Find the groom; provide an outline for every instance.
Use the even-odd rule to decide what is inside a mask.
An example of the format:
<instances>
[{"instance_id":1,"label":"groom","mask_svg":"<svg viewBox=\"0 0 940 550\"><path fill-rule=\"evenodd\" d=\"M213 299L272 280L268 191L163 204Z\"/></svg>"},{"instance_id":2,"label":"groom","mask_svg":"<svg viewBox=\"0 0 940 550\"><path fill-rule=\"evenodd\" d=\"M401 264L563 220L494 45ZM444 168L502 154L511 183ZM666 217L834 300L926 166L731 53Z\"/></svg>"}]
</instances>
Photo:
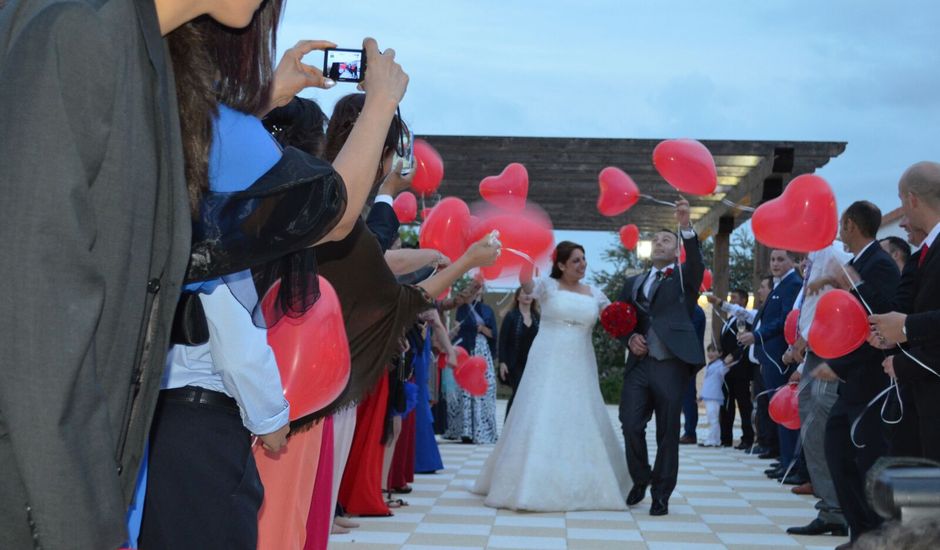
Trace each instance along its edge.
<instances>
[{"instance_id":1,"label":"groom","mask_svg":"<svg viewBox=\"0 0 940 550\"><path fill-rule=\"evenodd\" d=\"M621 339L629 347L619 413L625 440L627 463L634 485L626 501L631 507L644 499L647 487L651 485L652 502L649 515L659 516L668 514L668 499L676 485L678 469L678 446L682 400L691 376L705 363L702 340L698 336L691 319L704 273L704 266L697 236L691 226L689 202L680 198L675 211L688 261L679 266L679 236L669 230L661 230L652 237L651 270L626 279L619 300L634 305L637 311L637 324L633 332ZM646 425L655 411L657 451L652 471L649 463L646 440Z\"/></svg>"}]
</instances>

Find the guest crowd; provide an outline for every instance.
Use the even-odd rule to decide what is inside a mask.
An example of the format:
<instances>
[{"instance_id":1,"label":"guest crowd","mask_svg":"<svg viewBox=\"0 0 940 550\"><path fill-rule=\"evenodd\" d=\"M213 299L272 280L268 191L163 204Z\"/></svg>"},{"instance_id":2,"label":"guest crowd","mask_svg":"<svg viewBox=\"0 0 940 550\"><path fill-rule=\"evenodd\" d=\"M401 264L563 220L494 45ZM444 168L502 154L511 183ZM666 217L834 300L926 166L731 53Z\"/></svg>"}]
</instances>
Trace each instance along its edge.
<instances>
[{"instance_id":1,"label":"guest crowd","mask_svg":"<svg viewBox=\"0 0 940 550\"><path fill-rule=\"evenodd\" d=\"M492 264L502 251L498 238L486 236L454 260L437 251L402 247L392 199L410 185L411 132L397 108L409 83L393 52L366 38L361 92L343 96L328 117L314 101L295 97L304 87L332 88L336 83L302 61L304 54L335 44L301 41L276 64L272 53L283 0L234 3L225 0L104 2L8 0L0 16L0 178L6 195L0 205L0 279L5 280L0 425L0 548L40 548L326 548L329 534L357 527L351 516L386 516L405 505L414 475L444 469L435 436L465 443L495 443L497 379L516 391L540 320L538 303L520 288L502 319L483 300L479 282L440 300L470 270ZM791 532L862 535L880 525L864 494L865 475L879 457L897 455L940 459L939 378L924 366L939 366L940 262L930 250L940 228L940 165L924 162L908 169L899 184L909 238L875 241L882 213L869 202L854 203L842 214L840 243L802 259L782 249L771 252L769 274L756 291L758 308L748 310L749 289L733 289L730 301L709 298L725 315L720 339L710 347L702 398L712 427L705 446L731 446L735 415L740 413L743 433L737 449L777 461L767 475L820 498L818 519ZM297 414L285 398L267 330L302 317L319 302L327 283L338 297L350 355L350 378L333 402L309 414ZM851 290L872 309L873 332L866 345L845 357L822 361L807 344L817 300L830 287ZM774 390L799 382L801 431L775 425L766 411ZM485 361L486 392L475 396L454 383L459 347ZM904 401L902 422L888 426L869 402L896 381L895 402ZM799 339L788 347L783 335L786 315L799 308ZM697 410L694 385L686 399L690 416ZM696 442L693 427L682 441ZM444 320L453 311L452 331Z\"/></svg>"}]
</instances>

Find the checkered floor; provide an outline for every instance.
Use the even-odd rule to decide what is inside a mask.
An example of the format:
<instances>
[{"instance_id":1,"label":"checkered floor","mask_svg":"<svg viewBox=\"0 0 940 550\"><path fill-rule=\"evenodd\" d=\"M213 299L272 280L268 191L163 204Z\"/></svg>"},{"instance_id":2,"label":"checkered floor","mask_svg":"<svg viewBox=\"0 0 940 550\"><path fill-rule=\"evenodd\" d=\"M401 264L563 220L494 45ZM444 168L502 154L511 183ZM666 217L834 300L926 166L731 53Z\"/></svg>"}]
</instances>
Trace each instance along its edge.
<instances>
[{"instance_id":1,"label":"checkered floor","mask_svg":"<svg viewBox=\"0 0 940 550\"><path fill-rule=\"evenodd\" d=\"M728 448L714 449L686 446L680 448L679 484L670 501L670 514L663 517L648 516L649 498L629 512L518 513L484 507L482 498L467 491L494 446L441 442L440 447L446 469L434 475L418 475L413 486L415 492L404 496L410 506L396 510L394 518L358 518L361 526L350 534L331 537L330 549L451 549L458 548L541 549L613 549L690 550L770 548L830 549L848 540L829 536L811 537L790 536L785 533L786 527L806 524L815 517L814 498L792 495L789 486L781 486L762 475L769 463ZM620 430L616 407L610 406L609 412L618 434ZM505 402L499 401L497 417L502 418ZM650 453L654 452L656 441L650 440ZM648 434L651 439L655 431L651 425ZM700 426L700 439L704 434L704 426Z\"/></svg>"}]
</instances>

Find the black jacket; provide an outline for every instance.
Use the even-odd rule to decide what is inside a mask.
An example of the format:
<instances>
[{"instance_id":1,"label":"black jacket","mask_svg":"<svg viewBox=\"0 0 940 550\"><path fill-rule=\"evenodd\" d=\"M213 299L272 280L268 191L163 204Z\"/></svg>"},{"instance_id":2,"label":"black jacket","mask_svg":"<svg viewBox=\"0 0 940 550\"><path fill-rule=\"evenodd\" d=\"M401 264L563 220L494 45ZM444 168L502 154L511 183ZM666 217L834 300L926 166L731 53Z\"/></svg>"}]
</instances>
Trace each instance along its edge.
<instances>
[{"instance_id":1,"label":"black jacket","mask_svg":"<svg viewBox=\"0 0 940 550\"><path fill-rule=\"evenodd\" d=\"M865 404L889 384L889 379L881 367L886 354L865 342L860 348L845 356L830 360L828 365L846 382L839 387L840 399L852 404ZM852 265L863 281L853 293L861 297L876 314L891 311L901 280L897 265L889 255L875 241Z\"/></svg>"},{"instance_id":2,"label":"black jacket","mask_svg":"<svg viewBox=\"0 0 940 550\"><path fill-rule=\"evenodd\" d=\"M928 366L940 373L940 339L936 338L938 310L940 306L940 253L936 250L940 245L940 241L936 241L929 250L923 266L916 270L911 314L908 318L906 325L909 343L905 347L909 353ZM926 381L937 382L937 377L903 354L895 355L894 364L895 372L899 380L908 383L917 383Z\"/></svg>"},{"instance_id":3,"label":"black jacket","mask_svg":"<svg viewBox=\"0 0 940 550\"><path fill-rule=\"evenodd\" d=\"M649 270L626 279L618 300L634 305L637 311L637 325L633 331L620 340L626 345L633 334L646 335L652 325L655 329L657 334L672 354L695 370L705 365L705 358L702 339L697 336L692 320L704 272L704 264L697 236L684 240L687 260L682 266L682 280L681 285L679 273L674 272L660 283L657 290L651 298L649 311L645 311L637 305L637 295L649 274ZM628 371L641 359L630 353L626 366Z\"/></svg>"}]
</instances>

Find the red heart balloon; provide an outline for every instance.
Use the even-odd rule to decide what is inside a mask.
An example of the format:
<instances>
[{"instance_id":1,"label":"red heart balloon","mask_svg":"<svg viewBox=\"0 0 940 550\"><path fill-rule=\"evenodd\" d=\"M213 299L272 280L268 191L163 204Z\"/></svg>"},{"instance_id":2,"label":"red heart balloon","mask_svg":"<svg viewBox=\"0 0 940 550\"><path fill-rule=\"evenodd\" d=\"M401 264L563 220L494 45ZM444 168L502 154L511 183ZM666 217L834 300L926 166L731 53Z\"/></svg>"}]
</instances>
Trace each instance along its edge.
<instances>
[{"instance_id":1,"label":"red heart balloon","mask_svg":"<svg viewBox=\"0 0 940 550\"><path fill-rule=\"evenodd\" d=\"M709 269L705 269L703 275L703 279L700 287L700 291L703 292L710 290L712 288L713 280L713 272Z\"/></svg>"},{"instance_id":2,"label":"red heart balloon","mask_svg":"<svg viewBox=\"0 0 940 550\"><path fill-rule=\"evenodd\" d=\"M600 190L596 208L602 215L610 217L618 215L626 211L634 205L639 199L639 190L636 184L628 174L616 167L606 167L599 173L598 180Z\"/></svg>"},{"instance_id":3,"label":"red heart balloon","mask_svg":"<svg viewBox=\"0 0 940 550\"><path fill-rule=\"evenodd\" d=\"M478 210L479 221L468 234L468 243L476 242L494 230L499 231L499 239L503 246L502 253L494 264L480 269L485 280L495 280L504 276L512 276L518 274L524 266L530 265L530 259L536 262L545 261L554 247L554 238L551 221L545 213L537 208L535 204L530 204L525 210L510 213L496 208L482 208Z\"/></svg>"},{"instance_id":4,"label":"red heart balloon","mask_svg":"<svg viewBox=\"0 0 940 550\"><path fill-rule=\"evenodd\" d=\"M400 223L409 224L415 221L417 214L417 200L414 194L406 191L398 195L393 202L393 208Z\"/></svg>"},{"instance_id":5,"label":"red heart balloon","mask_svg":"<svg viewBox=\"0 0 940 550\"><path fill-rule=\"evenodd\" d=\"M681 192L697 195L708 195L713 193L717 185L717 170L713 156L703 144L693 139L675 139L661 142L655 148L653 154L653 163L658 172L668 183Z\"/></svg>"},{"instance_id":6,"label":"red heart balloon","mask_svg":"<svg viewBox=\"0 0 940 550\"><path fill-rule=\"evenodd\" d=\"M838 288L827 292L819 299L809 334L808 343L813 352L824 359L831 359L844 356L859 348L865 342L869 332L869 327L866 313L859 301L849 292Z\"/></svg>"},{"instance_id":7,"label":"red heart balloon","mask_svg":"<svg viewBox=\"0 0 940 550\"><path fill-rule=\"evenodd\" d=\"M315 305L298 318L284 316L267 330L267 338L275 356L285 397L290 405L290 419L294 420L310 414L332 403L346 387L350 374L350 353L340 303L336 292L326 279L319 277L320 296ZM273 285L262 302L263 311L269 311L279 289L279 282Z\"/></svg>"},{"instance_id":8,"label":"red heart balloon","mask_svg":"<svg viewBox=\"0 0 940 550\"><path fill-rule=\"evenodd\" d=\"M479 189L481 196L488 202L506 210L517 211L525 208L529 182L528 174L524 166L518 163L511 163L497 176L490 176L483 179L480 184Z\"/></svg>"},{"instance_id":9,"label":"red heart balloon","mask_svg":"<svg viewBox=\"0 0 940 550\"><path fill-rule=\"evenodd\" d=\"M420 196L427 197L433 195L437 190L444 176L444 168L442 159L435 149L423 139L415 139L413 144L415 161L414 175L411 186Z\"/></svg>"},{"instance_id":10,"label":"red heart balloon","mask_svg":"<svg viewBox=\"0 0 940 550\"><path fill-rule=\"evenodd\" d=\"M792 345L798 340L798 330L799 310L795 309L789 312L785 320L784 331L784 336L788 345Z\"/></svg>"},{"instance_id":11,"label":"red heart balloon","mask_svg":"<svg viewBox=\"0 0 940 550\"><path fill-rule=\"evenodd\" d=\"M470 357L470 355L466 349L462 346L459 345L454 347L457 355L456 365L459 366L466 362Z\"/></svg>"},{"instance_id":12,"label":"red heart balloon","mask_svg":"<svg viewBox=\"0 0 940 550\"><path fill-rule=\"evenodd\" d=\"M419 242L421 248L438 250L455 262L467 249L467 244L465 238L470 219L469 207L462 200L452 197L447 197L435 206L422 225L419 234Z\"/></svg>"},{"instance_id":13,"label":"red heart balloon","mask_svg":"<svg viewBox=\"0 0 940 550\"><path fill-rule=\"evenodd\" d=\"M635 250L639 239L639 228L634 224L629 224L621 227L619 231L620 240L625 249L630 250Z\"/></svg>"},{"instance_id":14,"label":"red heart balloon","mask_svg":"<svg viewBox=\"0 0 940 550\"><path fill-rule=\"evenodd\" d=\"M794 178L787 186L782 195L759 206L754 213L752 219L752 227L756 239L769 248L789 250L796 252L809 252L823 249L828 246L835 240L838 230L838 214L834 195L828 183L821 177L809 173Z\"/></svg>"},{"instance_id":15,"label":"red heart balloon","mask_svg":"<svg viewBox=\"0 0 940 550\"><path fill-rule=\"evenodd\" d=\"M457 384L468 393L475 397L481 397L485 395L489 386L486 377L487 364L483 357L475 356L470 358L456 368L454 374Z\"/></svg>"},{"instance_id":16,"label":"red heart balloon","mask_svg":"<svg viewBox=\"0 0 940 550\"><path fill-rule=\"evenodd\" d=\"M795 430L799 429L801 425L799 414L798 401L798 388L796 384L787 384L777 390L771 399L768 406L769 414L772 420L788 429Z\"/></svg>"}]
</instances>

